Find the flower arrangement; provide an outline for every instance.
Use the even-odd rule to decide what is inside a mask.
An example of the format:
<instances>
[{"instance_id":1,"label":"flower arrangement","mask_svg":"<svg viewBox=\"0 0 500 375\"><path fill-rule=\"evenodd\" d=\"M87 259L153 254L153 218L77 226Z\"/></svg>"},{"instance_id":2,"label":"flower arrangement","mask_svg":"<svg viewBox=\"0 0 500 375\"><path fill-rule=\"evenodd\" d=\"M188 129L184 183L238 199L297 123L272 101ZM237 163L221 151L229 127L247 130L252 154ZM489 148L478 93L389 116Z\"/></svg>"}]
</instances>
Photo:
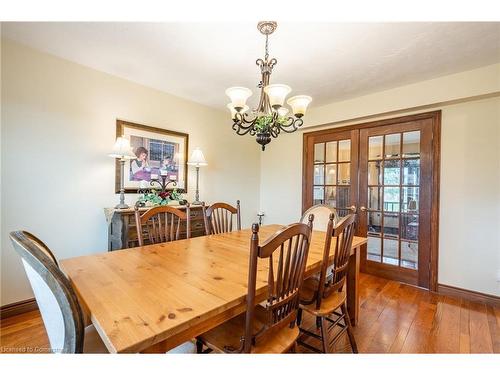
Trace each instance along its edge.
<instances>
[{"instance_id":1,"label":"flower arrangement","mask_svg":"<svg viewBox=\"0 0 500 375\"><path fill-rule=\"evenodd\" d=\"M270 124L272 124L273 120L273 115L263 115L259 117L258 117L255 123L254 127L257 131L259 133L264 133L268 132ZM277 121L279 124L283 124L286 122L286 118L283 116L278 116Z\"/></svg>"},{"instance_id":2,"label":"flower arrangement","mask_svg":"<svg viewBox=\"0 0 500 375\"><path fill-rule=\"evenodd\" d=\"M152 188L149 192L145 192L142 197L139 198L138 203L145 206L148 202L152 205L166 205L172 201L182 201L182 195L176 189L158 192Z\"/></svg>"}]
</instances>

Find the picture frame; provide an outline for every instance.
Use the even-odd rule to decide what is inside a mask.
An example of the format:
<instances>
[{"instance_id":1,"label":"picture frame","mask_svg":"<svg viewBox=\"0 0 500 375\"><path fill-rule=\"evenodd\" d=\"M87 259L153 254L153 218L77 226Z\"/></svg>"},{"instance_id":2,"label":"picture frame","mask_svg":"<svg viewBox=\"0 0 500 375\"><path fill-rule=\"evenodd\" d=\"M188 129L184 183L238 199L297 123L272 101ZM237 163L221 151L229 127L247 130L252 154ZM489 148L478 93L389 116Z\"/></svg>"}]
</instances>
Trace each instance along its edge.
<instances>
[{"instance_id":1,"label":"picture frame","mask_svg":"<svg viewBox=\"0 0 500 375\"><path fill-rule=\"evenodd\" d=\"M169 190L177 189L181 193L187 192L187 165L189 138L189 134L145 125L124 120L116 119L116 137L125 137L129 139L133 152L138 158L126 161L124 171L124 185L125 193L138 193L138 189L153 188L150 184L151 176L161 180L161 174L166 175L168 179L176 181L176 186L170 185ZM117 158L115 166L115 192L119 194L120 190L121 173L120 162Z\"/></svg>"}]
</instances>

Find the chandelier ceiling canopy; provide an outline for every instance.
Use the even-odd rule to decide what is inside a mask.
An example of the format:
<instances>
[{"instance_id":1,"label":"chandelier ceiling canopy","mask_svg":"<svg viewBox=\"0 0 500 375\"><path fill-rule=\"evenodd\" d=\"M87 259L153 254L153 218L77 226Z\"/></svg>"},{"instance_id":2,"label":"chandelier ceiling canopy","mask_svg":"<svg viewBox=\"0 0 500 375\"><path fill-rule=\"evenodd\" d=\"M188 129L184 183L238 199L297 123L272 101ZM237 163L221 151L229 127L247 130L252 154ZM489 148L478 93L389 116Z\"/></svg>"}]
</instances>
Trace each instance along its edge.
<instances>
[{"instance_id":1,"label":"chandelier ceiling canopy","mask_svg":"<svg viewBox=\"0 0 500 375\"><path fill-rule=\"evenodd\" d=\"M278 63L275 58L269 58L268 47L268 37L277 29L277 21L263 21L258 23L257 28L266 37L264 59L255 60L261 71L261 80L257 86L260 90L260 98L258 106L249 113L249 108L246 104L247 100L253 93L250 89L243 87L232 87L227 89L226 93L232 101L227 106L230 111L233 122L232 128L239 135L247 135L256 136L256 140L262 147L263 151L272 138L277 138L281 131L291 133L297 130L303 123L302 118L305 114L308 106L312 100L311 96L303 95L297 95L289 98L286 102L291 108L291 115L287 116L290 110L285 105L285 99L291 93L291 88L284 84L270 84L270 76L274 67Z\"/></svg>"}]
</instances>

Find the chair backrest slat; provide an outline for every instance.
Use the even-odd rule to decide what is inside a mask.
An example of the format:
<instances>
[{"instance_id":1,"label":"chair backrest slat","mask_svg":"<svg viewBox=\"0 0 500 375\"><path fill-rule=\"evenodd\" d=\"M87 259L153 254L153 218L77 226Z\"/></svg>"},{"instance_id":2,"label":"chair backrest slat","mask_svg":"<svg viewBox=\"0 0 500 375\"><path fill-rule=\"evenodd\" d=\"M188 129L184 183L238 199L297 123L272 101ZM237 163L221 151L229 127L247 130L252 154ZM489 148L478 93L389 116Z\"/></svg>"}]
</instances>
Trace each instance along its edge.
<instances>
[{"instance_id":1,"label":"chair backrest slat","mask_svg":"<svg viewBox=\"0 0 500 375\"><path fill-rule=\"evenodd\" d=\"M241 221L240 202L238 199L236 207L234 207L226 203L220 202L215 203L207 208L203 203L202 207L204 219L205 231L206 235L213 234L217 234L230 232L234 230L241 230ZM236 216L236 229L233 225L233 216Z\"/></svg>"},{"instance_id":2,"label":"chair backrest slat","mask_svg":"<svg viewBox=\"0 0 500 375\"><path fill-rule=\"evenodd\" d=\"M180 229L182 221L186 221L186 238L190 238L190 208L187 204L185 212L170 206L160 206L154 207L141 214L137 206L135 209L135 217L139 246L143 246L145 237L151 244L174 241L180 239Z\"/></svg>"},{"instance_id":3,"label":"chair backrest slat","mask_svg":"<svg viewBox=\"0 0 500 375\"><path fill-rule=\"evenodd\" d=\"M32 287L48 336L52 351L66 353L79 353L83 352L84 327L83 314L76 295L69 281L60 269L54 256L45 244L33 235L24 231L10 232L10 238L16 252L20 255L29 281Z\"/></svg>"},{"instance_id":4,"label":"chair backrest slat","mask_svg":"<svg viewBox=\"0 0 500 375\"><path fill-rule=\"evenodd\" d=\"M341 288L345 282L350 254L355 228L355 215L351 214L341 221L334 227L332 235L337 239L333 273L332 289L339 287Z\"/></svg>"},{"instance_id":5,"label":"chair backrest slat","mask_svg":"<svg viewBox=\"0 0 500 375\"><path fill-rule=\"evenodd\" d=\"M351 214L341 219L338 223L334 224L335 216L331 213L327 228L322 263L317 288L310 301L301 301L306 304L315 302L317 309L321 308L322 299L335 292L341 291L344 286L346 278L351 248L355 230L356 220L356 214ZM335 239L335 247L334 251L333 262L329 262L330 256L330 252L332 239ZM331 266L331 277L327 273Z\"/></svg>"},{"instance_id":6,"label":"chair backrest slat","mask_svg":"<svg viewBox=\"0 0 500 375\"><path fill-rule=\"evenodd\" d=\"M252 226L252 233L250 253L245 334L240 351L250 352L253 345L270 338L277 330L295 322L299 299L299 291L302 284L312 232L313 215L311 215L308 224L298 223L290 225L275 233L260 246L258 235L259 227L257 223ZM268 320L263 328L255 335L253 330L254 320L255 298L258 259L264 259L268 258L269 267L268 272L268 298L265 304Z\"/></svg>"}]
</instances>

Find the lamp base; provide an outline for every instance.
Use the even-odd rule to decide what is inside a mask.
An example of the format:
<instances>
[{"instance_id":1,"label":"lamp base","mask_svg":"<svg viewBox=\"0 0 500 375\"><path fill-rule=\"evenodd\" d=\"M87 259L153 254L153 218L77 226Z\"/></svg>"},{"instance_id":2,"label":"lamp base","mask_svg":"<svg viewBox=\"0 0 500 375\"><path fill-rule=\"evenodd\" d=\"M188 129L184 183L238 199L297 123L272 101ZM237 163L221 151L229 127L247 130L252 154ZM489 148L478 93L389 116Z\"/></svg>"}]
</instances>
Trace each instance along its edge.
<instances>
[{"instance_id":1,"label":"lamp base","mask_svg":"<svg viewBox=\"0 0 500 375\"><path fill-rule=\"evenodd\" d=\"M203 202L196 200L192 202L191 201L191 205L202 205Z\"/></svg>"},{"instance_id":2,"label":"lamp base","mask_svg":"<svg viewBox=\"0 0 500 375\"><path fill-rule=\"evenodd\" d=\"M124 203L120 203L114 207L117 209L126 209L130 208L129 205L128 205Z\"/></svg>"}]
</instances>

